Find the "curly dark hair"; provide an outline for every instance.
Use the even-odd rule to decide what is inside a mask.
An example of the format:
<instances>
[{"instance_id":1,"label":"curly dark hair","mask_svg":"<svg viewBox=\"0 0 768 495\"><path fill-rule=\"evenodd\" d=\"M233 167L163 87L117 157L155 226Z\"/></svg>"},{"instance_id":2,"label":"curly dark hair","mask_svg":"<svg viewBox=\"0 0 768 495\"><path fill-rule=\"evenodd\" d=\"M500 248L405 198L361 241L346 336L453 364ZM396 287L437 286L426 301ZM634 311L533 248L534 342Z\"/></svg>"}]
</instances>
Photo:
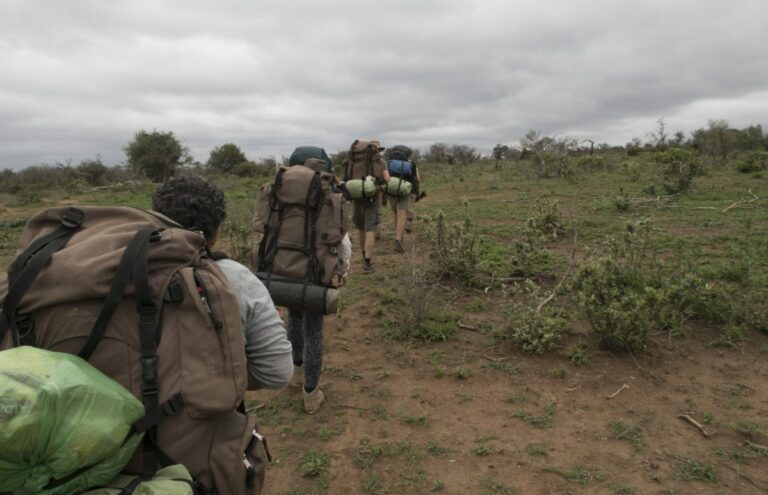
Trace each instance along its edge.
<instances>
[{"instance_id":1,"label":"curly dark hair","mask_svg":"<svg viewBox=\"0 0 768 495\"><path fill-rule=\"evenodd\" d=\"M207 241L211 241L216 234L219 227L224 221L226 217L226 202L224 194L216 185L197 175L179 175L168 179L152 194L152 209L168 217L188 229L202 231Z\"/></svg>"}]
</instances>

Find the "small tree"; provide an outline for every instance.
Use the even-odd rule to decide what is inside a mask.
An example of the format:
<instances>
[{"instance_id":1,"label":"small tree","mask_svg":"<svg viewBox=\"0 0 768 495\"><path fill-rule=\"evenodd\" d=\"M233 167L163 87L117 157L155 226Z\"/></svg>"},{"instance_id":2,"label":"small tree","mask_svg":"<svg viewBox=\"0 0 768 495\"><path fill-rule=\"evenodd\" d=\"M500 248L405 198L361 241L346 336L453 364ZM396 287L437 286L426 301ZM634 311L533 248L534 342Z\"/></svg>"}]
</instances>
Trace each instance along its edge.
<instances>
[{"instance_id":1,"label":"small tree","mask_svg":"<svg viewBox=\"0 0 768 495\"><path fill-rule=\"evenodd\" d=\"M724 165L735 150L736 138L734 130L730 128L728 122L724 120L709 120L707 129L698 129L693 134L693 147L709 157L720 166Z\"/></svg>"},{"instance_id":2,"label":"small tree","mask_svg":"<svg viewBox=\"0 0 768 495\"><path fill-rule=\"evenodd\" d=\"M663 118L659 118L657 121L657 129L649 135L650 140L654 145L656 149L662 151L666 149L668 145L668 140L669 136L666 130L666 124Z\"/></svg>"},{"instance_id":3,"label":"small tree","mask_svg":"<svg viewBox=\"0 0 768 495\"><path fill-rule=\"evenodd\" d=\"M109 170L102 162L100 156L97 156L96 159L90 160L83 160L77 167L77 172L81 174L87 183L92 186L99 186L106 183Z\"/></svg>"},{"instance_id":4,"label":"small tree","mask_svg":"<svg viewBox=\"0 0 768 495\"><path fill-rule=\"evenodd\" d=\"M154 131L150 133L143 130L136 133L132 141L127 144L123 149L127 155L129 167L137 173L143 175L156 182L160 182L173 175L182 163L190 160L184 147L171 131L165 132Z\"/></svg>"},{"instance_id":5,"label":"small tree","mask_svg":"<svg viewBox=\"0 0 768 495\"><path fill-rule=\"evenodd\" d=\"M246 156L237 145L230 143L215 148L210 152L210 156L206 164L209 169L215 170L224 173L231 173L235 167L240 164L248 161Z\"/></svg>"}]
</instances>

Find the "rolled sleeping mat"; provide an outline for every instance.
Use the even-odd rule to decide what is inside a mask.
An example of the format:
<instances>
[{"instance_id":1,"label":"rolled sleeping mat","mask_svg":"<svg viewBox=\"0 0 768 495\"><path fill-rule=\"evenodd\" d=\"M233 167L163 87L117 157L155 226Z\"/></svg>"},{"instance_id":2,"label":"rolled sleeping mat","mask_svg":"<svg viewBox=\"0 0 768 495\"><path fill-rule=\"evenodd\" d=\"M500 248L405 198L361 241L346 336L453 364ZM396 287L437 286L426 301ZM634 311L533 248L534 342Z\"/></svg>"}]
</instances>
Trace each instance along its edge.
<instances>
[{"instance_id":1,"label":"rolled sleeping mat","mask_svg":"<svg viewBox=\"0 0 768 495\"><path fill-rule=\"evenodd\" d=\"M306 284L306 294L302 303L302 294L305 285L303 281L279 276L258 271L257 276L266 286L275 305L297 310L302 310L313 313L326 315L336 313L338 308L339 290L316 284Z\"/></svg>"},{"instance_id":2,"label":"rolled sleeping mat","mask_svg":"<svg viewBox=\"0 0 768 495\"><path fill-rule=\"evenodd\" d=\"M377 189L375 180L370 176L365 179L366 180L358 179L347 180L345 184L349 194L352 199L357 199L370 198L375 196Z\"/></svg>"}]
</instances>

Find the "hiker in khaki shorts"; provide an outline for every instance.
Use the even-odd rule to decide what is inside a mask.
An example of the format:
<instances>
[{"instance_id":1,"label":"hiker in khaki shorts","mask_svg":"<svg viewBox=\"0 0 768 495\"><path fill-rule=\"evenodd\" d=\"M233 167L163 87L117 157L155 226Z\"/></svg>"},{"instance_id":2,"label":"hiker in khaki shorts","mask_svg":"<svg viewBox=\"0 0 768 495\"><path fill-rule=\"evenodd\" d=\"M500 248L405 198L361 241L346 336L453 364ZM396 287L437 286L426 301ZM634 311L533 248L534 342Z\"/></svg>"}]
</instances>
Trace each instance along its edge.
<instances>
[{"instance_id":1,"label":"hiker in khaki shorts","mask_svg":"<svg viewBox=\"0 0 768 495\"><path fill-rule=\"evenodd\" d=\"M416 164L411 161L412 150L404 145L397 145L389 149L387 164L392 183L385 188L394 215L395 225L395 235L394 248L396 252L405 253L405 247L402 242L405 230L410 233L414 214L414 203L419 191L420 177Z\"/></svg>"},{"instance_id":2,"label":"hiker in khaki shorts","mask_svg":"<svg viewBox=\"0 0 768 495\"><path fill-rule=\"evenodd\" d=\"M346 195L353 203L353 223L359 232L359 243L363 256L363 273L373 273L372 257L374 249L376 232L380 217L381 200L380 187L388 182L390 178L385 159L380 155L384 149L378 141L364 141L357 140L350 146L349 157L343 164Z\"/></svg>"}]
</instances>

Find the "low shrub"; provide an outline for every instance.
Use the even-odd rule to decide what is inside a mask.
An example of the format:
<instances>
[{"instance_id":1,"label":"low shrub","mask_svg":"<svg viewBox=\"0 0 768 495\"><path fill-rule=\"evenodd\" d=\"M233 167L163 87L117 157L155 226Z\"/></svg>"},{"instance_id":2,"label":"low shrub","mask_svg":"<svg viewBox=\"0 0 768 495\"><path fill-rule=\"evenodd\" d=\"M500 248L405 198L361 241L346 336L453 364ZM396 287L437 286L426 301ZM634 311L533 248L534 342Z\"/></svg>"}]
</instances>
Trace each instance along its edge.
<instances>
[{"instance_id":1,"label":"low shrub","mask_svg":"<svg viewBox=\"0 0 768 495\"><path fill-rule=\"evenodd\" d=\"M679 260L674 264L663 261L656 253L650 235L650 224L647 219L639 222L627 224L622 244L611 240L607 253L589 260L577 273L574 284L577 296L594 333L603 347L614 350L630 352L645 349L650 331L664 330L671 335L685 334L688 321L695 318L707 321L722 323L732 318L733 310L730 298L715 286L707 283L692 269L692 263L684 263Z\"/></svg>"},{"instance_id":2,"label":"low shrub","mask_svg":"<svg viewBox=\"0 0 768 495\"><path fill-rule=\"evenodd\" d=\"M541 287L531 280L527 280L521 284L516 284L512 291L516 298L509 311L510 321L507 337L520 348L523 352L540 354L553 349L559 344L563 336L569 330L562 310L548 305L539 306L546 298Z\"/></svg>"},{"instance_id":3,"label":"low shrub","mask_svg":"<svg viewBox=\"0 0 768 495\"><path fill-rule=\"evenodd\" d=\"M754 151L745 156L736 163L736 169L742 173L755 173L764 171L768 169L768 152L760 151Z\"/></svg>"}]
</instances>

